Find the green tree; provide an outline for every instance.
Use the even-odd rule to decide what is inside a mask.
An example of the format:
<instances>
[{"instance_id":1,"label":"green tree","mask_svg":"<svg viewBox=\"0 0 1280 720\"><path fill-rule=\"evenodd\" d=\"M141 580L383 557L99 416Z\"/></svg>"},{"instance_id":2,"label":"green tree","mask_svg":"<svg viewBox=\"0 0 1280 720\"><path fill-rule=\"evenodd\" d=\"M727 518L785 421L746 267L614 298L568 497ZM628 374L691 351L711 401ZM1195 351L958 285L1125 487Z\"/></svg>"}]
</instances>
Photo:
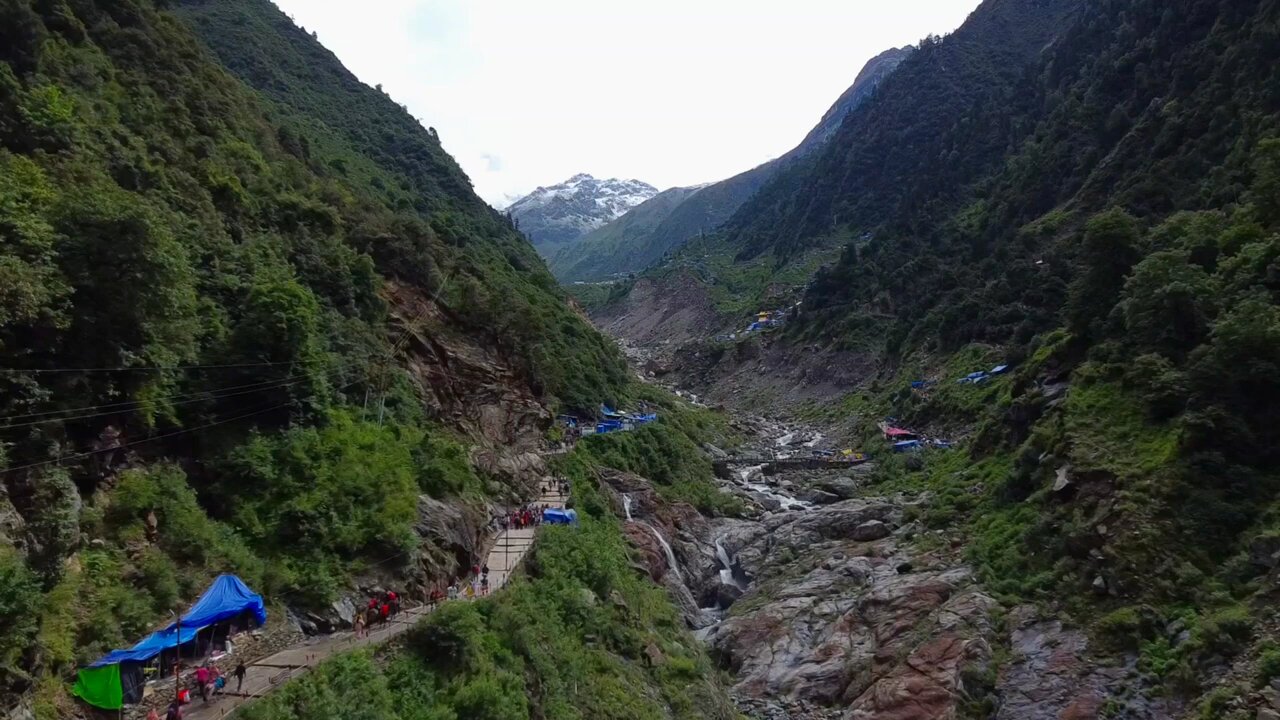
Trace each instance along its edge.
<instances>
[{"instance_id":1,"label":"green tree","mask_svg":"<svg viewBox=\"0 0 1280 720\"><path fill-rule=\"evenodd\" d=\"M1138 353L1158 352L1178 362L1206 337L1212 312L1213 289L1209 278L1199 266L1190 264L1182 251L1165 251L1151 254L1136 265L1126 282L1121 306L1125 329L1125 339Z\"/></svg>"},{"instance_id":2,"label":"green tree","mask_svg":"<svg viewBox=\"0 0 1280 720\"><path fill-rule=\"evenodd\" d=\"M1254 168L1255 176L1252 190L1261 221L1271 224L1280 224L1280 138L1269 138L1260 142L1254 155Z\"/></svg>"},{"instance_id":3,"label":"green tree","mask_svg":"<svg viewBox=\"0 0 1280 720\"><path fill-rule=\"evenodd\" d=\"M1136 220L1123 210L1113 209L1094 216L1086 224L1081 245L1081 272L1070 288L1066 311L1066 317L1070 331L1081 337L1096 337L1101 331L1101 324L1114 307L1124 286L1125 278L1138 258L1137 246L1140 235Z\"/></svg>"}]
</instances>

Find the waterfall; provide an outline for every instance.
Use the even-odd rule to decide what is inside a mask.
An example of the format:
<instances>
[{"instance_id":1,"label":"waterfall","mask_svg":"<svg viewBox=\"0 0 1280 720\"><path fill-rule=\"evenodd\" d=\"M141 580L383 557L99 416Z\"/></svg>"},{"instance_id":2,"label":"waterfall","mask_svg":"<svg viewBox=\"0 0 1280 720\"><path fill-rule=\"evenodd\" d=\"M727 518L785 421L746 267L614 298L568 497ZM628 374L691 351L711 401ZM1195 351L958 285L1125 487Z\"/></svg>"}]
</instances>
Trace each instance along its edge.
<instances>
[{"instance_id":1,"label":"waterfall","mask_svg":"<svg viewBox=\"0 0 1280 720\"><path fill-rule=\"evenodd\" d=\"M631 509L632 501L629 494L623 494L622 497L624 507L625 517L626 521L632 521Z\"/></svg>"},{"instance_id":2,"label":"waterfall","mask_svg":"<svg viewBox=\"0 0 1280 720\"><path fill-rule=\"evenodd\" d=\"M673 550L661 534L655 527L644 521L640 521L645 527L649 528L662 547L664 551L669 567L677 579L681 578L678 564L674 555Z\"/></svg>"},{"instance_id":3,"label":"waterfall","mask_svg":"<svg viewBox=\"0 0 1280 720\"><path fill-rule=\"evenodd\" d=\"M717 557L721 565L719 575L721 583L738 586L738 584L732 569L732 562L730 557L723 545L720 537L716 537L714 543Z\"/></svg>"}]
</instances>

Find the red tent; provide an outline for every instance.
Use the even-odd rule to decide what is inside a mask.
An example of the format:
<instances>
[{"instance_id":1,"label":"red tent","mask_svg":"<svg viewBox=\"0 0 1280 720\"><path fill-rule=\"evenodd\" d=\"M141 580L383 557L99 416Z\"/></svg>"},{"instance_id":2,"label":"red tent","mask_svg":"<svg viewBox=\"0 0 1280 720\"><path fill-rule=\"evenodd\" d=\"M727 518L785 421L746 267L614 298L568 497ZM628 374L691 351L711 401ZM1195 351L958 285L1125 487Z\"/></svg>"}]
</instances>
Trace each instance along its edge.
<instances>
[{"instance_id":1,"label":"red tent","mask_svg":"<svg viewBox=\"0 0 1280 720\"><path fill-rule=\"evenodd\" d=\"M900 440L905 440L916 439L917 435L910 431L904 429L892 427L885 427L884 434L887 439Z\"/></svg>"}]
</instances>

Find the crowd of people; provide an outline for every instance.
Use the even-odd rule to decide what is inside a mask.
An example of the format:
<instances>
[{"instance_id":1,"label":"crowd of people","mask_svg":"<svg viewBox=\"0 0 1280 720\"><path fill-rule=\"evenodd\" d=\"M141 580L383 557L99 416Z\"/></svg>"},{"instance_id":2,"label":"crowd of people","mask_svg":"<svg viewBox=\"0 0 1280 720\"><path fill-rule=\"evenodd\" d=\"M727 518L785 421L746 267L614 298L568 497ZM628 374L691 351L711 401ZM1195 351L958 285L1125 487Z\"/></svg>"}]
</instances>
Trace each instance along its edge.
<instances>
[{"instance_id":1,"label":"crowd of people","mask_svg":"<svg viewBox=\"0 0 1280 720\"><path fill-rule=\"evenodd\" d=\"M392 589L372 595L368 600L366 607L356 613L353 623L354 634L358 638L367 637L372 628L376 626L385 626L398 615L401 609L401 596Z\"/></svg>"},{"instance_id":2,"label":"crowd of people","mask_svg":"<svg viewBox=\"0 0 1280 720\"><path fill-rule=\"evenodd\" d=\"M175 698L166 709L165 720L180 720L183 716L183 706L193 701L192 692L199 694L203 702L207 703L226 688L228 681L226 674L214 662L206 661L198 667L189 677L187 686L179 689ZM230 674L236 681L236 693L241 692L247 669L243 661L239 661ZM152 707L147 716L147 720L160 720L156 709ZM173 670L179 678L183 669L180 662Z\"/></svg>"},{"instance_id":3,"label":"crowd of people","mask_svg":"<svg viewBox=\"0 0 1280 720\"><path fill-rule=\"evenodd\" d=\"M364 608L356 612L352 625L356 638L365 638L377 626L386 626L400 613L402 598L393 589L372 594ZM184 705L190 703L193 689L206 702L226 687L227 678L215 664L207 662L195 671L191 679L194 688L183 688L168 709L164 720L182 720ZM428 602L434 607L445 600L468 599L485 596L490 593L490 567L486 564L476 562L471 565L469 577L454 579L444 591L436 587L428 595ZM551 507L547 504L529 503L494 518L493 525L503 530L537 527L542 523L544 512ZM541 489L546 493L568 494L571 485L568 480L556 479L543 484ZM236 693L240 692L246 672L245 664L241 661L230 675L236 679ZM147 715L147 720L161 720L154 709Z\"/></svg>"}]
</instances>

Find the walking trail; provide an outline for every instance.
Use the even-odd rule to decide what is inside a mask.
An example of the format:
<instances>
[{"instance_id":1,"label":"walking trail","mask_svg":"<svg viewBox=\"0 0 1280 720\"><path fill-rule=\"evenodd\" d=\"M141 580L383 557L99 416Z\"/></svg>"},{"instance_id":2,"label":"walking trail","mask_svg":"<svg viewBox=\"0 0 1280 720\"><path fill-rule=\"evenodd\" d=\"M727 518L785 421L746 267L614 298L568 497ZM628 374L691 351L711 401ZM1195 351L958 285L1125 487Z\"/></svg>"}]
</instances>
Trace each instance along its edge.
<instances>
[{"instance_id":1,"label":"walking trail","mask_svg":"<svg viewBox=\"0 0 1280 720\"><path fill-rule=\"evenodd\" d=\"M249 664L241 692L230 691L235 681L231 678L227 689L206 704L197 701L184 709L184 720L220 720L246 704L269 693L285 682L306 673L311 668L336 654L358 648L382 643L407 631L420 619L431 612L432 607L426 604L402 610L396 619L360 638L356 638L351 630L311 638ZM491 593L503 587L534 543L536 531L535 527L504 530L498 536L487 556ZM537 502L555 508L563 508L567 496L552 492L543 495Z\"/></svg>"}]
</instances>

